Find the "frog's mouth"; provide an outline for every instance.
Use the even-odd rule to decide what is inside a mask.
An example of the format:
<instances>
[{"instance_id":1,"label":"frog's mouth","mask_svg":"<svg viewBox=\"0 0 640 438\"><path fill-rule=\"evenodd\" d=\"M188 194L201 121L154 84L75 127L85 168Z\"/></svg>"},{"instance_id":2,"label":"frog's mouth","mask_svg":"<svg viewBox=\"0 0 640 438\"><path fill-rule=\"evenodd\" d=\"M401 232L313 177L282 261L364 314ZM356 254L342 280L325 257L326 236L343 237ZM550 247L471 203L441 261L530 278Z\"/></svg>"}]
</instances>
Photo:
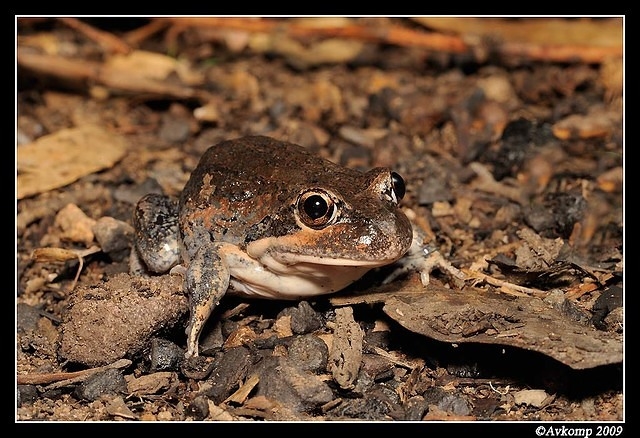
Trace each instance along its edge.
<instances>
[{"instance_id":1,"label":"frog's mouth","mask_svg":"<svg viewBox=\"0 0 640 438\"><path fill-rule=\"evenodd\" d=\"M400 245L389 245L382 251L368 251L364 249L359 251L352 248L339 257L328 256L322 247L313 245L287 245L285 239L281 237L263 239L252 242L246 248L248 255L264 265L277 271L276 265L284 266L305 265L315 265L353 267L360 267L370 269L390 264L398 260L407 252L408 248Z\"/></svg>"},{"instance_id":2,"label":"frog's mouth","mask_svg":"<svg viewBox=\"0 0 640 438\"><path fill-rule=\"evenodd\" d=\"M293 253L278 253L277 255L272 253L271 257L284 265L300 265L298 264L311 265L342 266L349 267L364 267L373 268L388 265L398 260L403 255L393 258L378 259L374 260L342 258L334 258L310 255L306 255Z\"/></svg>"}]
</instances>

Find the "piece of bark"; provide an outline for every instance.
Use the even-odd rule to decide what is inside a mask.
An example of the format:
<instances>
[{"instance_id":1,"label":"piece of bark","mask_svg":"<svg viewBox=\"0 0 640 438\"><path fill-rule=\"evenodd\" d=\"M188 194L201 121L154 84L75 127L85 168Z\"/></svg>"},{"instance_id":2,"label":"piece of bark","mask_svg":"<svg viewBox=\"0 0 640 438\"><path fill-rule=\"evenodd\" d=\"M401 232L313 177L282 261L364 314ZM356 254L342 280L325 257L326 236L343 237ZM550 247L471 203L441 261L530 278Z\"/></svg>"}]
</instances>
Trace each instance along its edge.
<instances>
[{"instance_id":1,"label":"piece of bark","mask_svg":"<svg viewBox=\"0 0 640 438\"><path fill-rule=\"evenodd\" d=\"M344 389L352 388L357 377L361 364L364 333L357 322L353 319L353 311L351 307L336 308L336 326L329 356L329 368L335 381Z\"/></svg>"}]
</instances>

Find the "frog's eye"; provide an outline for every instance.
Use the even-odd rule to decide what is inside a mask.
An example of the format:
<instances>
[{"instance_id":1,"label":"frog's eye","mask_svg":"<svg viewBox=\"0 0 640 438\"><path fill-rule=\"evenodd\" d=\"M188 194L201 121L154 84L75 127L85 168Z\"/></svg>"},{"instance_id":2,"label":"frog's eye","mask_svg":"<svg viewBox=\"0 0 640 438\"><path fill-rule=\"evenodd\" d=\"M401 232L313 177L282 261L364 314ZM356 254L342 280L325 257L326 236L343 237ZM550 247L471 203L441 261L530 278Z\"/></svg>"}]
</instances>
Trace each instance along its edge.
<instances>
[{"instance_id":1,"label":"frog's eye","mask_svg":"<svg viewBox=\"0 0 640 438\"><path fill-rule=\"evenodd\" d=\"M314 229L320 229L334 222L337 215L337 208L335 203L328 193L317 190L313 190L302 193L299 197L296 206L299 219L305 225Z\"/></svg>"},{"instance_id":2,"label":"frog's eye","mask_svg":"<svg viewBox=\"0 0 640 438\"><path fill-rule=\"evenodd\" d=\"M391 172L392 189L394 201L397 203L403 198L406 192L406 187L404 179L396 172Z\"/></svg>"}]
</instances>

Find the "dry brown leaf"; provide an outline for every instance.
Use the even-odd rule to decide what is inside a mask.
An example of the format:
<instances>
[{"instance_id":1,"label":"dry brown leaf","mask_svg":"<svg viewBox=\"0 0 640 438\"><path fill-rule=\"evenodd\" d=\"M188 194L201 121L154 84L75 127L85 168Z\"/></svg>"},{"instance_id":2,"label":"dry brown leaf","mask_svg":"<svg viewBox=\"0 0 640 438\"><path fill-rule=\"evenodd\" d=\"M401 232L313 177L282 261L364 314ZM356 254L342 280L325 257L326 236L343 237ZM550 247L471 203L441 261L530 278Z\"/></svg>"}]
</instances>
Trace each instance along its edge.
<instances>
[{"instance_id":1,"label":"dry brown leaf","mask_svg":"<svg viewBox=\"0 0 640 438\"><path fill-rule=\"evenodd\" d=\"M547 401L550 396L544 390L540 389L532 389L528 390L522 390L517 392L513 394L515 405L521 405L526 404L538 408L544 406L545 401Z\"/></svg>"},{"instance_id":2,"label":"dry brown leaf","mask_svg":"<svg viewBox=\"0 0 640 438\"><path fill-rule=\"evenodd\" d=\"M112 56L106 61L104 65L107 70L118 71L122 71L128 74L161 81L165 80L173 73L177 74L182 81L188 85L199 85L203 83L203 76L194 71L183 61L158 53L140 50L136 50L127 54L120 54Z\"/></svg>"},{"instance_id":3,"label":"dry brown leaf","mask_svg":"<svg viewBox=\"0 0 640 438\"><path fill-rule=\"evenodd\" d=\"M69 50L70 44L63 44L57 36L53 33L46 32L43 32L31 35L22 35L18 37L18 44L25 47L30 47L41 51L49 55L58 55L66 49Z\"/></svg>"},{"instance_id":4,"label":"dry brown leaf","mask_svg":"<svg viewBox=\"0 0 640 438\"><path fill-rule=\"evenodd\" d=\"M598 176L596 181L598 188L606 192L613 193L619 193L622 191L624 178L624 170L622 166L617 166L605 172Z\"/></svg>"},{"instance_id":5,"label":"dry brown leaf","mask_svg":"<svg viewBox=\"0 0 640 438\"><path fill-rule=\"evenodd\" d=\"M407 329L443 342L458 343L471 342L513 346L543 353L574 369L584 369L623 362L623 345L621 336L586 326L562 316L559 312L538 298L532 297L505 297L469 288L462 292L453 290L431 287L422 291L422 295L414 293L399 297L392 295L385 300L383 311Z\"/></svg>"},{"instance_id":6,"label":"dry brown leaf","mask_svg":"<svg viewBox=\"0 0 640 438\"><path fill-rule=\"evenodd\" d=\"M107 59L104 66L111 69L126 71L137 75L159 80L163 80L167 78L169 74L175 71L177 63L176 59L157 53L142 51L135 51L125 55L115 55Z\"/></svg>"},{"instance_id":7,"label":"dry brown leaf","mask_svg":"<svg viewBox=\"0 0 640 438\"><path fill-rule=\"evenodd\" d=\"M254 341L257 337L256 333L248 326L243 326L231 333L225 342L223 346L226 350L227 349L240 346L249 344Z\"/></svg>"},{"instance_id":8,"label":"dry brown leaf","mask_svg":"<svg viewBox=\"0 0 640 438\"><path fill-rule=\"evenodd\" d=\"M306 68L310 66L325 64L345 63L354 59L362 50L364 46L362 42L358 41L335 38L327 39L320 41L309 46L305 46L295 39L279 34L271 34L260 33L252 35L249 43L249 47L256 52L270 52L279 54L285 56L290 63L300 68Z\"/></svg>"},{"instance_id":9,"label":"dry brown leaf","mask_svg":"<svg viewBox=\"0 0 640 438\"><path fill-rule=\"evenodd\" d=\"M405 281L400 287L397 283L370 289L366 292L332 296L329 300L335 307L365 303L384 303L383 312L408 330L442 342L453 343L471 343L503 345L539 352L577 370L622 363L623 359L622 334L598 330L571 319L538 297L502 295L466 285L463 291L431 285L426 289L417 281Z\"/></svg>"},{"instance_id":10,"label":"dry brown leaf","mask_svg":"<svg viewBox=\"0 0 640 438\"><path fill-rule=\"evenodd\" d=\"M20 199L67 185L86 175L111 167L125 155L127 145L123 137L97 126L88 125L83 127L64 129L38 139L32 143L17 147L17 198Z\"/></svg>"},{"instance_id":11,"label":"dry brown leaf","mask_svg":"<svg viewBox=\"0 0 640 438\"><path fill-rule=\"evenodd\" d=\"M55 237L63 241L81 243L88 247L93 241L95 237L93 231L96 221L85 214L77 205L70 203L61 209L57 214L54 221L55 231L59 231Z\"/></svg>"}]
</instances>

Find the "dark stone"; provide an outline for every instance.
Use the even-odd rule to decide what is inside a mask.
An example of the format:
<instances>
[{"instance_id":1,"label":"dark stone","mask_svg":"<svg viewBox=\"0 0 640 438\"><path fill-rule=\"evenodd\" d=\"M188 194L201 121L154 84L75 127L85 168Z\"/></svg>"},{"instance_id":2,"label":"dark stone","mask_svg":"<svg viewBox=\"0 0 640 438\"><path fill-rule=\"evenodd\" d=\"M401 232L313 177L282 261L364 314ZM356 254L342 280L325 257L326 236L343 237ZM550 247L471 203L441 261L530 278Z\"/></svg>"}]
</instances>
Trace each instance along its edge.
<instances>
[{"instance_id":1,"label":"dark stone","mask_svg":"<svg viewBox=\"0 0 640 438\"><path fill-rule=\"evenodd\" d=\"M196 421L201 421L205 419L209 414L209 410L208 399L203 396L197 396L192 402L187 405L186 410L187 415L191 417Z\"/></svg>"},{"instance_id":2,"label":"dark stone","mask_svg":"<svg viewBox=\"0 0 640 438\"><path fill-rule=\"evenodd\" d=\"M431 205L436 202L441 201L449 201L455 198L453 195L445 180L437 176L429 176L425 178L418 191L418 205Z\"/></svg>"},{"instance_id":3,"label":"dark stone","mask_svg":"<svg viewBox=\"0 0 640 438\"><path fill-rule=\"evenodd\" d=\"M364 338L364 344L363 351L367 353L375 353L374 346L385 350L389 348L391 335L389 331L385 330L383 331L366 331Z\"/></svg>"},{"instance_id":4,"label":"dark stone","mask_svg":"<svg viewBox=\"0 0 640 438\"><path fill-rule=\"evenodd\" d=\"M214 366L214 361L212 358L204 356L197 356L195 357L191 357L186 359L181 362L180 369L181 373L186 377L196 380L202 380L207 378L211 372Z\"/></svg>"},{"instance_id":5,"label":"dark stone","mask_svg":"<svg viewBox=\"0 0 640 438\"><path fill-rule=\"evenodd\" d=\"M35 385L17 385L17 406L20 407L26 404L31 404L37 400L39 396L37 389Z\"/></svg>"},{"instance_id":6,"label":"dark stone","mask_svg":"<svg viewBox=\"0 0 640 438\"><path fill-rule=\"evenodd\" d=\"M362 360L361 371L365 371L373 379L377 381L388 378L393 377L393 372L394 364L389 360L381 356L375 354L363 353Z\"/></svg>"},{"instance_id":7,"label":"dark stone","mask_svg":"<svg viewBox=\"0 0 640 438\"><path fill-rule=\"evenodd\" d=\"M256 394L275 400L295 411L302 412L314 409L334 399L333 393L327 384L317 376L296 367L286 358L275 356L266 356L253 370L259 377Z\"/></svg>"},{"instance_id":8,"label":"dark stone","mask_svg":"<svg viewBox=\"0 0 640 438\"><path fill-rule=\"evenodd\" d=\"M470 415L472 411L472 409L468 401L465 399L456 395L450 394L440 387L431 387L423 395L427 405L436 405L440 410L454 414L463 416Z\"/></svg>"},{"instance_id":9,"label":"dark stone","mask_svg":"<svg viewBox=\"0 0 640 438\"><path fill-rule=\"evenodd\" d=\"M150 368L150 372L167 371L178 371L180 363L184 357L184 350L172 342L159 338L154 338L151 342L150 357L151 361Z\"/></svg>"},{"instance_id":10,"label":"dark stone","mask_svg":"<svg viewBox=\"0 0 640 438\"><path fill-rule=\"evenodd\" d=\"M163 140L169 143L181 143L186 141L190 134L190 129L188 121L184 119L176 117L175 115L168 115L162 118L162 123L159 132L159 137Z\"/></svg>"},{"instance_id":11,"label":"dark stone","mask_svg":"<svg viewBox=\"0 0 640 438\"><path fill-rule=\"evenodd\" d=\"M405 416L404 420L409 421L421 421L424 416L428 413L428 405L426 401L423 397L419 396L413 396L405 402Z\"/></svg>"},{"instance_id":12,"label":"dark stone","mask_svg":"<svg viewBox=\"0 0 640 438\"><path fill-rule=\"evenodd\" d=\"M215 354L221 350L224 343L224 339L222 329L223 324L218 320L216 321L210 321L213 323L205 325L200 337L199 347L200 349L200 354L207 356L215 356Z\"/></svg>"},{"instance_id":13,"label":"dark stone","mask_svg":"<svg viewBox=\"0 0 640 438\"><path fill-rule=\"evenodd\" d=\"M37 325L41 315L40 309L24 303L17 303L17 331L22 332L33 331L37 329Z\"/></svg>"},{"instance_id":14,"label":"dark stone","mask_svg":"<svg viewBox=\"0 0 640 438\"><path fill-rule=\"evenodd\" d=\"M75 393L77 397L85 400L94 401L106 394L124 394L126 391L126 383L122 371L118 369L107 369L89 377L76 388Z\"/></svg>"},{"instance_id":15,"label":"dark stone","mask_svg":"<svg viewBox=\"0 0 640 438\"><path fill-rule=\"evenodd\" d=\"M252 357L250 352L246 347L241 346L231 348L223 353L213 362L212 371L207 381L211 386L202 392L216 404L222 402L238 388L239 382L243 381L247 375L247 371L252 363Z\"/></svg>"},{"instance_id":16,"label":"dark stone","mask_svg":"<svg viewBox=\"0 0 640 438\"><path fill-rule=\"evenodd\" d=\"M91 230L95 233L95 237L101 248L113 261L118 262L122 261L129 255L134 233L133 227L127 223L111 217L102 217L96 223Z\"/></svg>"},{"instance_id":17,"label":"dark stone","mask_svg":"<svg viewBox=\"0 0 640 438\"><path fill-rule=\"evenodd\" d=\"M330 415L340 418L356 418L360 420L379 421L396 419L401 421L405 416L404 410L397 402L395 396L390 396L393 391L380 385L374 385L371 389L364 394L362 398L352 399L344 399L342 404L330 411Z\"/></svg>"},{"instance_id":18,"label":"dark stone","mask_svg":"<svg viewBox=\"0 0 640 438\"><path fill-rule=\"evenodd\" d=\"M472 411L472 408L467 400L459 396L452 394L446 394L440 401L437 405L440 410L451 413L455 415L464 416L470 415Z\"/></svg>"},{"instance_id":19,"label":"dark stone","mask_svg":"<svg viewBox=\"0 0 640 438\"><path fill-rule=\"evenodd\" d=\"M296 308L290 307L283 310L277 317L287 316L291 316L291 329L294 334L303 334L310 333L322 327L323 323L321 315L313 309L307 301L301 301Z\"/></svg>"},{"instance_id":20,"label":"dark stone","mask_svg":"<svg viewBox=\"0 0 640 438\"><path fill-rule=\"evenodd\" d=\"M544 201L532 205L524 210L524 221L533 229L544 237L553 238L558 236L567 239L571 234L576 223L583 219L585 211L587 207L587 203L580 193L556 193L545 196Z\"/></svg>"},{"instance_id":21,"label":"dark stone","mask_svg":"<svg viewBox=\"0 0 640 438\"><path fill-rule=\"evenodd\" d=\"M607 330L607 324L603 321L611 311L615 309L623 306L623 289L618 286L611 286L603 291L599 297L598 297L593 305L592 312L593 310L592 322L596 328L603 330Z\"/></svg>"},{"instance_id":22,"label":"dark stone","mask_svg":"<svg viewBox=\"0 0 640 438\"><path fill-rule=\"evenodd\" d=\"M318 373L325 371L327 366L329 353L327 345L321 339L314 335L301 335L294 338L288 350L289 358L289 362L294 364L299 368L303 370Z\"/></svg>"}]
</instances>

